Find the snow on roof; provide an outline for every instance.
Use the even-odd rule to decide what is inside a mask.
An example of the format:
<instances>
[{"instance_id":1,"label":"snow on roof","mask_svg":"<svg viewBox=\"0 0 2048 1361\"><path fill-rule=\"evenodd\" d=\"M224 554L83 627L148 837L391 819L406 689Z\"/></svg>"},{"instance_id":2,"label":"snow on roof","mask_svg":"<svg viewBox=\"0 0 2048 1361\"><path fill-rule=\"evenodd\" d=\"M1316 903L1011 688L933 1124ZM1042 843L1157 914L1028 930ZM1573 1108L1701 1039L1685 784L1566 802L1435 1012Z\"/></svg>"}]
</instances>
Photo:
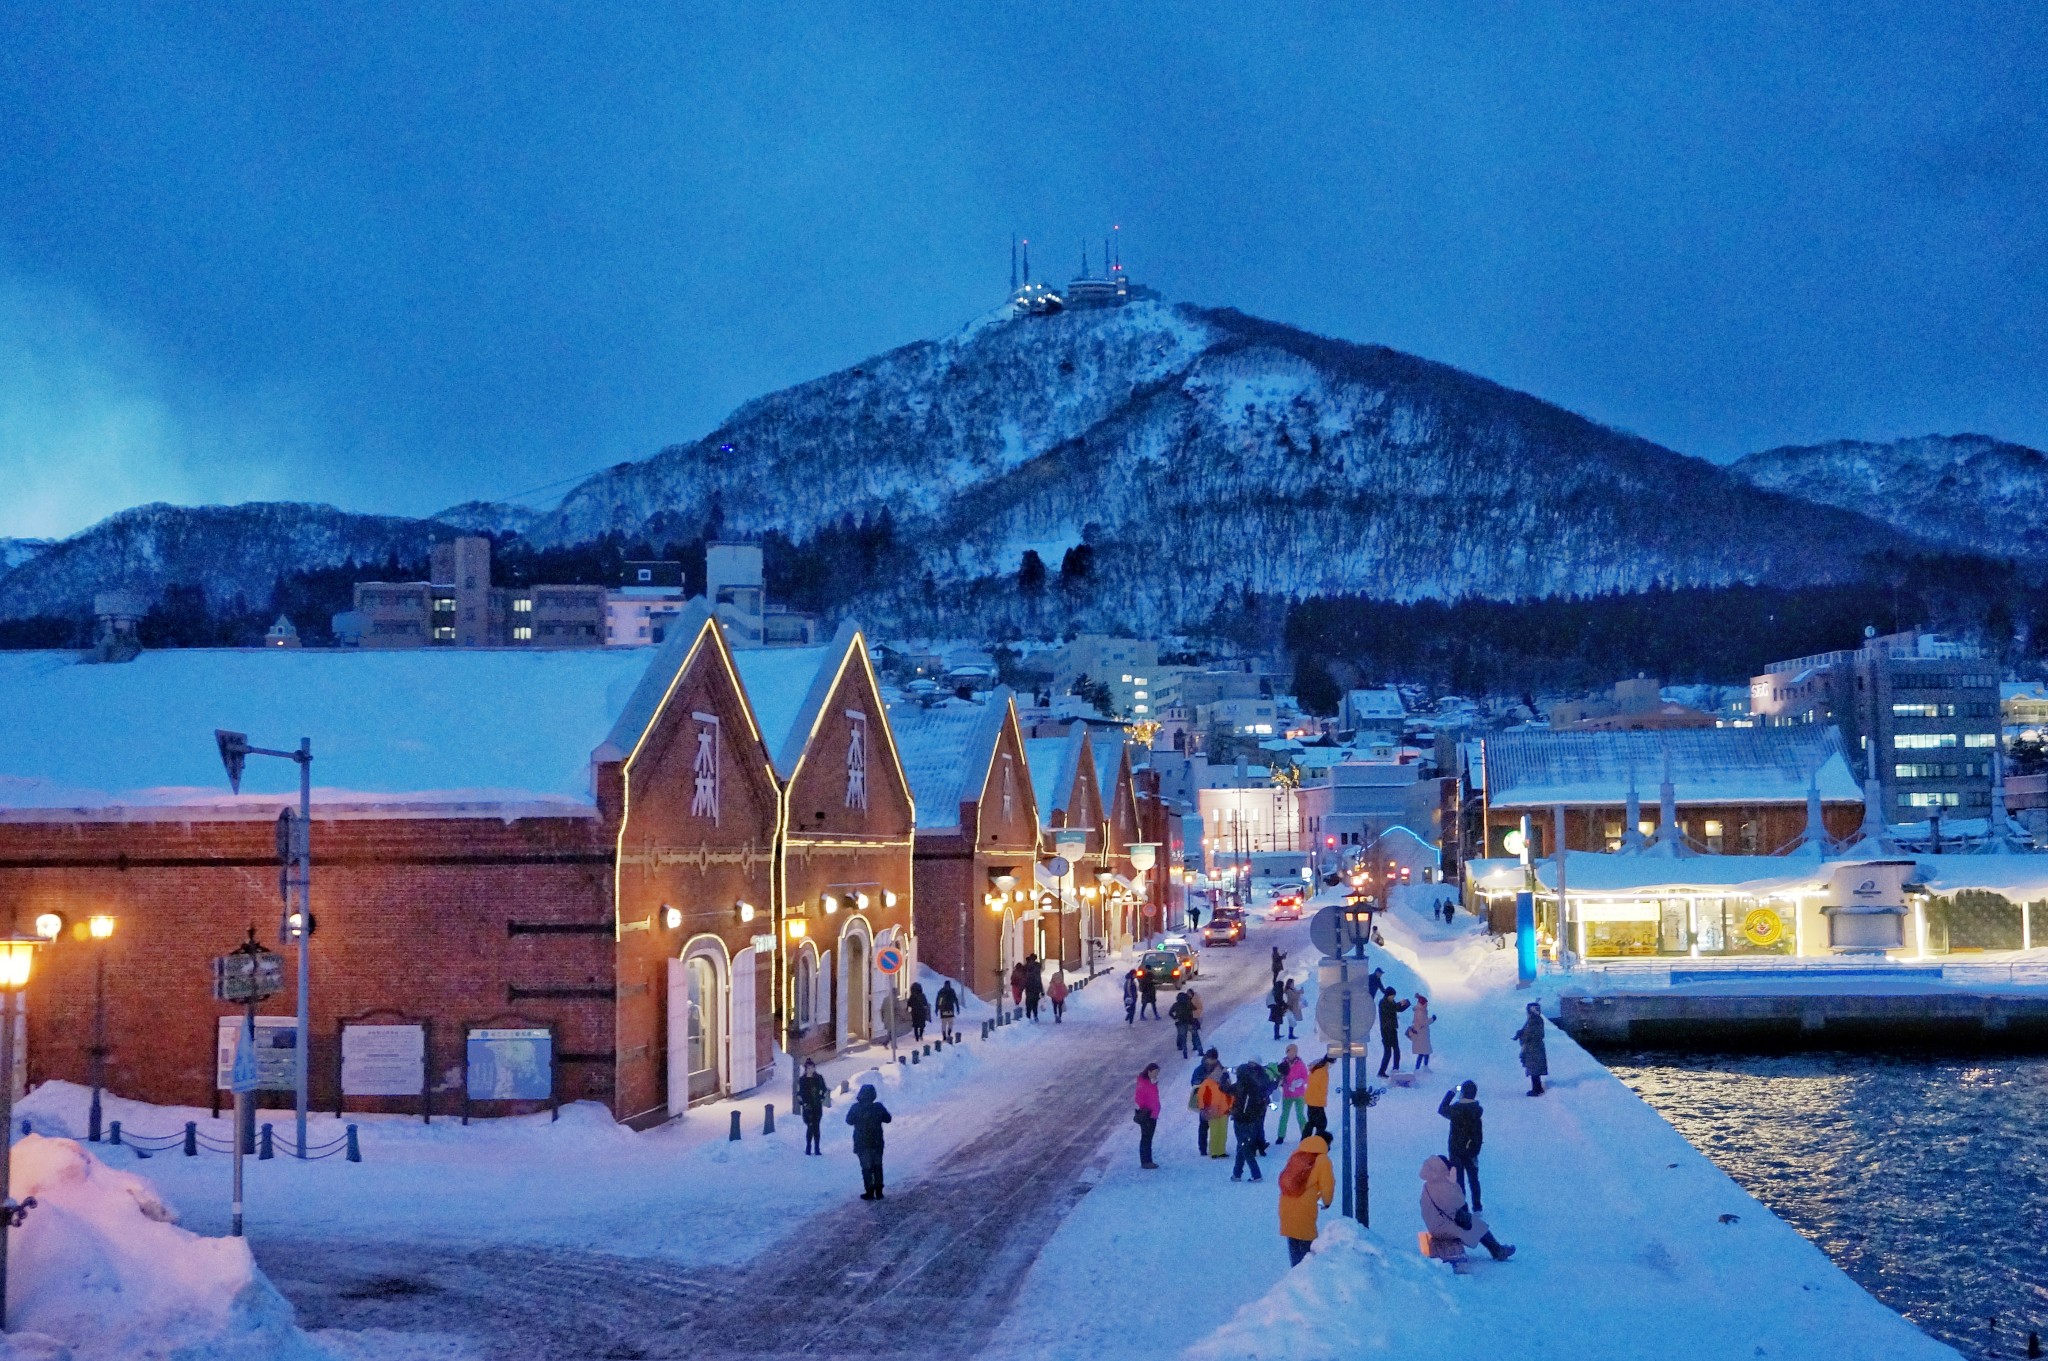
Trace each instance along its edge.
<instances>
[{"instance_id":1,"label":"snow on roof","mask_svg":"<svg viewBox=\"0 0 2048 1361\"><path fill-rule=\"evenodd\" d=\"M1096 770L1098 791L1105 807L1113 801L1119 784L1122 757L1126 746L1122 740L1112 742L1105 734L1101 740L1091 740L1090 747Z\"/></svg>"},{"instance_id":2,"label":"snow on roof","mask_svg":"<svg viewBox=\"0 0 2048 1361\"><path fill-rule=\"evenodd\" d=\"M928 707L913 704L891 705L888 717L917 811L917 830L941 831L959 828L961 804L981 791L1010 708L1011 691L999 687L985 703L955 700Z\"/></svg>"},{"instance_id":3,"label":"snow on roof","mask_svg":"<svg viewBox=\"0 0 2048 1361\"><path fill-rule=\"evenodd\" d=\"M1917 878L1933 891L1944 895L1972 889L1999 893L2015 901L2040 901L2048 898L2048 854L1924 854L1915 856L1921 871Z\"/></svg>"},{"instance_id":4,"label":"snow on roof","mask_svg":"<svg viewBox=\"0 0 2048 1361\"><path fill-rule=\"evenodd\" d=\"M1398 690L1393 687L1383 687L1376 689L1358 689L1348 692L1346 700L1352 714L1357 717L1400 718L1405 717L1405 709Z\"/></svg>"},{"instance_id":5,"label":"snow on roof","mask_svg":"<svg viewBox=\"0 0 2048 1361\"><path fill-rule=\"evenodd\" d=\"M1691 855L1678 857L1641 853L1573 852L1566 856L1566 894L1649 894L1701 890L1709 892L1736 890L1749 895L1824 889L1835 867L1878 857L1845 856L1821 859L1810 856ZM2048 854L1945 854L1911 856L1918 868L1909 880L1942 895L1973 889L1999 893L2015 901L2048 900ZM1523 869L1516 858L1493 858L1467 861L1467 875L1483 889L1519 888ZM1539 884L1546 891L1555 889L1556 863L1551 857L1534 862Z\"/></svg>"},{"instance_id":6,"label":"snow on roof","mask_svg":"<svg viewBox=\"0 0 2048 1361\"><path fill-rule=\"evenodd\" d=\"M128 663L91 665L69 652L0 652L0 817L205 808L230 816L274 816L281 799L296 796L298 776L291 762L259 756L248 759L240 796L230 795L214 737L215 729L245 731L255 746L287 749L311 738L315 805L325 811L446 812L464 809L500 817L516 806L537 814L593 813L592 755L609 740L646 674L669 649L520 650L432 648L384 651L268 649L147 650Z\"/></svg>"},{"instance_id":7,"label":"snow on roof","mask_svg":"<svg viewBox=\"0 0 2048 1361\"><path fill-rule=\"evenodd\" d=\"M1065 811L1076 780L1079 756L1087 739L1085 725L1075 724L1061 737L1027 739L1025 743L1026 757L1041 825L1050 828L1053 813Z\"/></svg>"},{"instance_id":8,"label":"snow on roof","mask_svg":"<svg viewBox=\"0 0 2048 1361\"><path fill-rule=\"evenodd\" d=\"M746 649L734 653L735 666L778 775L786 781L793 775L818 714L823 707L857 629L850 622L842 625L830 644L815 647Z\"/></svg>"},{"instance_id":9,"label":"snow on roof","mask_svg":"<svg viewBox=\"0 0 2048 1361\"><path fill-rule=\"evenodd\" d=\"M1862 792L1832 725L1769 728L1709 728L1671 731L1597 732L1514 729L1484 738L1484 776L1493 808L1625 803L1631 774L1644 805L1655 805L1668 760L1677 803L1804 803L1815 770L1824 802L1859 802Z\"/></svg>"}]
</instances>

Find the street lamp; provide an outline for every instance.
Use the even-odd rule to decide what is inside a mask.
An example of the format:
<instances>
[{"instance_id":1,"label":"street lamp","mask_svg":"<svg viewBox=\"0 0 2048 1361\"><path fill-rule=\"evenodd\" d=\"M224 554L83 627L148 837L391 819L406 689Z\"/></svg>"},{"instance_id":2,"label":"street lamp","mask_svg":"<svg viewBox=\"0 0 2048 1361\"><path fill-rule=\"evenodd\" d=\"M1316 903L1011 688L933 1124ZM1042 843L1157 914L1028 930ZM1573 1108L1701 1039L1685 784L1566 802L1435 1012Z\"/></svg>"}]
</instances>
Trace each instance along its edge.
<instances>
[{"instance_id":1,"label":"street lamp","mask_svg":"<svg viewBox=\"0 0 2048 1361\"><path fill-rule=\"evenodd\" d=\"M87 934L94 943L94 1019L91 1046L89 1050L91 1093L88 1136L90 1142L100 1142L102 1129L102 1109L103 1065L107 1052L105 1016L105 965L106 943L114 933L116 922L112 915L96 914L88 919Z\"/></svg>"},{"instance_id":2,"label":"street lamp","mask_svg":"<svg viewBox=\"0 0 2048 1361\"><path fill-rule=\"evenodd\" d=\"M279 854L287 869L280 887L287 890L287 910L281 937L297 946L296 1087L295 1098L297 1154L302 1160L308 1156L310 1013L310 935L315 927L310 908L310 770L312 758L310 739L302 737L296 750L254 748L245 733L217 729L214 734L232 792L238 793L245 762L249 755L264 755L293 761L299 768L300 781L298 817L295 826L286 814L279 822ZM289 909L290 890L296 890L298 906L295 914Z\"/></svg>"},{"instance_id":3,"label":"street lamp","mask_svg":"<svg viewBox=\"0 0 2048 1361\"><path fill-rule=\"evenodd\" d=\"M17 1206L10 1189L15 1019L21 1012L20 996L29 981L35 948L47 942L45 936L10 933L0 937L0 990L6 994L6 1005L0 1005L0 1333L6 1330L5 1304L6 1300L7 1230L20 1225L29 1209L35 1205L34 1197Z\"/></svg>"}]
</instances>

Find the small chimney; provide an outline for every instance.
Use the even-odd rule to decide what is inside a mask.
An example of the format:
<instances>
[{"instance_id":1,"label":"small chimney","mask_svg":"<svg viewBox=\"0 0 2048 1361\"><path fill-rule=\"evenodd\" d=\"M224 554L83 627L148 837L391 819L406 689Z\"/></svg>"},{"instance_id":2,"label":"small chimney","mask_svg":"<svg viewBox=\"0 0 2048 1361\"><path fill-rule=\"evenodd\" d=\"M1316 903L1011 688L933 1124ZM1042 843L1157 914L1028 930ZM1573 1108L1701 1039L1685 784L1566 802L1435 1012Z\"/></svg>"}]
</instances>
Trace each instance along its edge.
<instances>
[{"instance_id":1,"label":"small chimney","mask_svg":"<svg viewBox=\"0 0 2048 1361\"><path fill-rule=\"evenodd\" d=\"M93 646L84 659L95 663L129 662L142 651L138 633L138 625L147 608L140 595L129 591L117 590L97 593L94 598L96 625Z\"/></svg>"}]
</instances>

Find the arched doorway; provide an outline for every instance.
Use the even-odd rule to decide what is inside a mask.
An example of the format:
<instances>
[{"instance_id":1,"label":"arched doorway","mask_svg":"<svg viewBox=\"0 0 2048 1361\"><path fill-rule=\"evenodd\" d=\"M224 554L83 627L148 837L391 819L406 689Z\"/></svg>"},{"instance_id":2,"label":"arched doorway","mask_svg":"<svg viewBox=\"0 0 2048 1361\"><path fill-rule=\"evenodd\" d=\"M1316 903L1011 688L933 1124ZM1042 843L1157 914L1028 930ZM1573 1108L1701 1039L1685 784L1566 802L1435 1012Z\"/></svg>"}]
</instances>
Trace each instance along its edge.
<instances>
[{"instance_id":1,"label":"arched doorway","mask_svg":"<svg viewBox=\"0 0 2048 1361\"><path fill-rule=\"evenodd\" d=\"M723 1049L718 972L711 958L699 953L686 959L687 1005L685 1059L689 1098L693 1102L716 1094L720 1086L718 1056Z\"/></svg>"},{"instance_id":2,"label":"arched doorway","mask_svg":"<svg viewBox=\"0 0 2048 1361\"><path fill-rule=\"evenodd\" d=\"M817 1021L819 966L819 954L813 942L805 941L798 951L793 986L792 1012L796 1029L800 1033L808 1032Z\"/></svg>"},{"instance_id":3,"label":"arched doorway","mask_svg":"<svg viewBox=\"0 0 2048 1361\"><path fill-rule=\"evenodd\" d=\"M842 937L840 994L842 1018L841 1047L870 1039L872 1010L870 980L871 955L868 934L864 924L851 921Z\"/></svg>"}]
</instances>

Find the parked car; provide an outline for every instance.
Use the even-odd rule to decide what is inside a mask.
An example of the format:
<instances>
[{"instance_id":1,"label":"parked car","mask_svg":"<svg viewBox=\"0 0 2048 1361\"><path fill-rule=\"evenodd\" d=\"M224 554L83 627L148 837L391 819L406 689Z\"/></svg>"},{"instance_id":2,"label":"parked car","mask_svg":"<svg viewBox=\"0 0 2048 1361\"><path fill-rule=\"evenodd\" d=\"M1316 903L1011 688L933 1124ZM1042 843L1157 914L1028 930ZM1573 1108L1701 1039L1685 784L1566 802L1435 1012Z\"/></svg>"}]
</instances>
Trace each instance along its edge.
<instances>
[{"instance_id":1,"label":"parked car","mask_svg":"<svg viewBox=\"0 0 2048 1361\"><path fill-rule=\"evenodd\" d=\"M1205 945L1236 945L1245 939L1245 924L1241 916L1228 916L1219 914L1202 927L1202 939Z\"/></svg>"}]
</instances>

